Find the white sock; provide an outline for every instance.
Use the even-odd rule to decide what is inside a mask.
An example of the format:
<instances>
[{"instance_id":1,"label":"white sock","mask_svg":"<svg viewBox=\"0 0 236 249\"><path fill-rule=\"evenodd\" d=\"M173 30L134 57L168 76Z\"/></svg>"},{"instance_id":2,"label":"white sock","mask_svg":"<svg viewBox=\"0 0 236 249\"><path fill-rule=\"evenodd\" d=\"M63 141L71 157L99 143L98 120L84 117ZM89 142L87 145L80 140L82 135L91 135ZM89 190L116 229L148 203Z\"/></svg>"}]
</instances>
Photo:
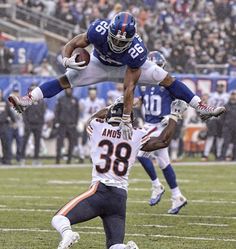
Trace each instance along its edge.
<instances>
[{"instance_id":1,"label":"white sock","mask_svg":"<svg viewBox=\"0 0 236 249\"><path fill-rule=\"evenodd\" d=\"M33 101L37 102L38 101L44 98L43 94L40 88L38 87L37 87L33 89L30 94Z\"/></svg>"},{"instance_id":2,"label":"white sock","mask_svg":"<svg viewBox=\"0 0 236 249\"><path fill-rule=\"evenodd\" d=\"M208 137L207 137L205 145L204 154L204 156L208 157L214 141L214 137L212 136Z\"/></svg>"},{"instance_id":3,"label":"white sock","mask_svg":"<svg viewBox=\"0 0 236 249\"><path fill-rule=\"evenodd\" d=\"M180 190L179 187L174 187L176 188L171 189L172 197L174 198L178 196L182 195Z\"/></svg>"},{"instance_id":4,"label":"white sock","mask_svg":"<svg viewBox=\"0 0 236 249\"><path fill-rule=\"evenodd\" d=\"M194 108L195 109L198 105L200 101L201 103L201 100L199 96L195 95L191 100L189 103L190 106Z\"/></svg>"},{"instance_id":5,"label":"white sock","mask_svg":"<svg viewBox=\"0 0 236 249\"><path fill-rule=\"evenodd\" d=\"M68 233L72 232L71 226L70 222L68 218L62 215L55 215L52 219L51 223L54 228L61 234L62 238L64 238L64 236Z\"/></svg>"},{"instance_id":6,"label":"white sock","mask_svg":"<svg viewBox=\"0 0 236 249\"><path fill-rule=\"evenodd\" d=\"M155 180L152 180L152 184L153 188L155 186L157 186L161 185L161 183L157 177Z\"/></svg>"},{"instance_id":7,"label":"white sock","mask_svg":"<svg viewBox=\"0 0 236 249\"><path fill-rule=\"evenodd\" d=\"M124 244L117 244L113 245L110 247L108 248L111 249L125 249L126 245Z\"/></svg>"}]
</instances>

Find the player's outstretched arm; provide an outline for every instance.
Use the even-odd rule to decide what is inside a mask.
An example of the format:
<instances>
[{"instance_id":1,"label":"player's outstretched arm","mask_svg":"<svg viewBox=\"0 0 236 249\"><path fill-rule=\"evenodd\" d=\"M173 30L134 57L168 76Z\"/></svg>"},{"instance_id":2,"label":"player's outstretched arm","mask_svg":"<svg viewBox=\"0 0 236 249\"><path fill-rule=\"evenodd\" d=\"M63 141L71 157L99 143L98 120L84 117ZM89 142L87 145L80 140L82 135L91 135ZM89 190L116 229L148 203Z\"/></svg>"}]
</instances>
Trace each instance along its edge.
<instances>
[{"instance_id":1,"label":"player's outstretched arm","mask_svg":"<svg viewBox=\"0 0 236 249\"><path fill-rule=\"evenodd\" d=\"M120 124L120 130L121 128L123 138L127 140L132 138L132 133L131 114L133 106L134 94L134 90L137 82L141 74L141 68L135 68L135 69L128 67L125 74L124 81L124 108L123 112L122 121Z\"/></svg>"},{"instance_id":2,"label":"player's outstretched arm","mask_svg":"<svg viewBox=\"0 0 236 249\"><path fill-rule=\"evenodd\" d=\"M177 118L175 119L172 118L174 117L170 117L168 124L162 132L159 137L151 137L148 141L141 149L143 151L154 151L163 148L168 147L172 138L174 134L177 122Z\"/></svg>"}]
</instances>

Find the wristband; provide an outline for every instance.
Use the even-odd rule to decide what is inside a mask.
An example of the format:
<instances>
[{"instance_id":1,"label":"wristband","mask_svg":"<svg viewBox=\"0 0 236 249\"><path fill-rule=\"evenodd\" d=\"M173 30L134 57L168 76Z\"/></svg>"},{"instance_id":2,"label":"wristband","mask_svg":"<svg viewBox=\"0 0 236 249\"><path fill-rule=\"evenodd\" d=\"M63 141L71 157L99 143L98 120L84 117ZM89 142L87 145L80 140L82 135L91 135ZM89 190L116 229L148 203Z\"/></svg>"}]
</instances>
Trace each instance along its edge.
<instances>
[{"instance_id":1,"label":"wristband","mask_svg":"<svg viewBox=\"0 0 236 249\"><path fill-rule=\"evenodd\" d=\"M128 114L123 114L122 117L122 121L126 122L130 122L131 120L130 115Z\"/></svg>"}]
</instances>

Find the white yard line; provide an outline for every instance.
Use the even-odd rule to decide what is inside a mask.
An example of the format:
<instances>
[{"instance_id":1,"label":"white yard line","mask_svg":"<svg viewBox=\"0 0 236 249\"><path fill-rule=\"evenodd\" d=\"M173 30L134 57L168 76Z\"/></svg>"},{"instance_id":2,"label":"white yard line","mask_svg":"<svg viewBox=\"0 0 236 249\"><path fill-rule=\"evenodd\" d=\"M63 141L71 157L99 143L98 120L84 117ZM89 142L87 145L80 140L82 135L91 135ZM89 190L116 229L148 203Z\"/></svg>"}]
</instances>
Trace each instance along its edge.
<instances>
[{"instance_id":1,"label":"white yard line","mask_svg":"<svg viewBox=\"0 0 236 249\"><path fill-rule=\"evenodd\" d=\"M126 233L126 236L137 237L151 237L166 238L170 238L186 240L196 240L201 241L199 240L206 241L215 241L232 242L236 242L236 239L220 238L199 237L178 236L174 235L170 235L154 234L150 234L148 235L140 233L141 234L135 233L136 234L130 233ZM51 230L35 228L28 229L26 228L22 229L12 228L0 228L0 231L3 232L35 232L40 233L38 232L45 233L55 233L55 231ZM104 235L104 232L91 232L79 231L80 234L89 234L87 235L93 234L100 235Z\"/></svg>"},{"instance_id":2,"label":"white yard line","mask_svg":"<svg viewBox=\"0 0 236 249\"><path fill-rule=\"evenodd\" d=\"M214 216L190 215L182 215L184 214L176 215L166 214L148 213L143 213L137 212L139 213L133 212L128 212L127 215L134 216L151 216L164 217L183 218L198 218L217 219L223 219L232 220L236 220L236 217L218 216ZM57 211L57 209L40 209L28 208L30 209L24 208L8 208L2 207L4 208L0 208L0 212L4 212L6 211L13 212L11 211L18 212L51 212L53 213Z\"/></svg>"},{"instance_id":3,"label":"white yard line","mask_svg":"<svg viewBox=\"0 0 236 249\"><path fill-rule=\"evenodd\" d=\"M218 224L204 223L188 223L188 225L204 226L217 227L227 227L230 225L226 224Z\"/></svg>"},{"instance_id":4,"label":"white yard line","mask_svg":"<svg viewBox=\"0 0 236 249\"><path fill-rule=\"evenodd\" d=\"M173 227L175 226L169 225L165 225L151 224L144 225L146 224L142 225L132 225L135 227L149 227L164 228L168 228Z\"/></svg>"}]
</instances>

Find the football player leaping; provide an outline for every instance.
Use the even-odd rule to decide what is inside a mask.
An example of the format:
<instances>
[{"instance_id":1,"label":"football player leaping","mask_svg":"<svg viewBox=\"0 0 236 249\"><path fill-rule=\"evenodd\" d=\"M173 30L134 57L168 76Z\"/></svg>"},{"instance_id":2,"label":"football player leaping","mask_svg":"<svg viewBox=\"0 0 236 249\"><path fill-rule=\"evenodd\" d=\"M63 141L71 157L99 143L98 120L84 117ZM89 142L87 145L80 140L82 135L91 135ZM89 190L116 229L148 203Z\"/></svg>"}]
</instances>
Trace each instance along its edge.
<instances>
[{"instance_id":1,"label":"football player leaping","mask_svg":"<svg viewBox=\"0 0 236 249\"><path fill-rule=\"evenodd\" d=\"M124 111L120 127L123 136L127 139L131 137L132 133L131 117L130 116L133 104L134 90L137 83L144 84L160 84L168 89L177 99L181 99L188 103L199 112L201 113L203 118L208 118L212 116L217 116L225 111L225 107L219 107L215 108L201 104L201 99L197 96L181 82L172 77L164 70L151 61L147 61L147 50L142 40L136 32L136 26L134 17L129 12L120 12L111 20L97 20L92 23L86 33L79 34L66 44L63 50L63 65L68 69L65 74L57 79L43 83L42 85L36 88L27 96L22 97L10 96L9 100L17 111L21 112L35 101L54 96L64 89L77 86L82 86L107 81L124 82ZM90 44L94 46L90 62L86 68L84 61L80 62L75 61L76 55L71 56L74 49L79 47L84 48Z\"/></svg>"},{"instance_id":2,"label":"football player leaping","mask_svg":"<svg viewBox=\"0 0 236 249\"><path fill-rule=\"evenodd\" d=\"M161 133L164 128L163 121L170 112L171 104L175 98L164 87L160 86L147 86L145 90L141 95L141 101L143 108L144 106L145 123L144 127L152 131L151 136L157 136ZM166 148L160 149L154 152L153 153L157 160L158 164L162 171L166 181L169 186L171 190L172 198L172 207L168 211L168 213L173 214L177 214L183 206L187 204L187 199L183 196L177 183L175 172L170 162L169 152L167 146ZM155 168L149 154L140 151L138 155L138 159L150 177L152 181L152 191L151 198L149 204L152 206L157 204L160 200L165 191L164 187L159 180L156 173ZM148 59L156 63L160 67L164 68L166 61L164 57L161 53L157 51L149 52Z\"/></svg>"},{"instance_id":3,"label":"football player leaping","mask_svg":"<svg viewBox=\"0 0 236 249\"><path fill-rule=\"evenodd\" d=\"M90 220L98 216L102 219L106 237L106 249L138 249L138 247L133 241L123 244L125 233L126 202L127 198L128 177L130 170L134 163L139 150L148 151L156 150L166 147L169 143L174 132L177 120L181 117L183 112L186 108L186 103L180 100L178 100L172 103L170 118L168 125L162 132L159 137L151 137L146 129L132 129L133 134L132 140L128 140L123 139L119 126L122 121L123 109L123 103L119 101L107 109L103 109L96 114L89 120L87 130L90 136L92 146L91 151L91 157L93 165L92 176L92 182L89 190L70 201L56 213L52 220L52 226L62 235L62 240L57 249L68 249L79 240L79 234L72 231L71 225ZM131 112L131 122L133 120Z\"/></svg>"}]
</instances>

